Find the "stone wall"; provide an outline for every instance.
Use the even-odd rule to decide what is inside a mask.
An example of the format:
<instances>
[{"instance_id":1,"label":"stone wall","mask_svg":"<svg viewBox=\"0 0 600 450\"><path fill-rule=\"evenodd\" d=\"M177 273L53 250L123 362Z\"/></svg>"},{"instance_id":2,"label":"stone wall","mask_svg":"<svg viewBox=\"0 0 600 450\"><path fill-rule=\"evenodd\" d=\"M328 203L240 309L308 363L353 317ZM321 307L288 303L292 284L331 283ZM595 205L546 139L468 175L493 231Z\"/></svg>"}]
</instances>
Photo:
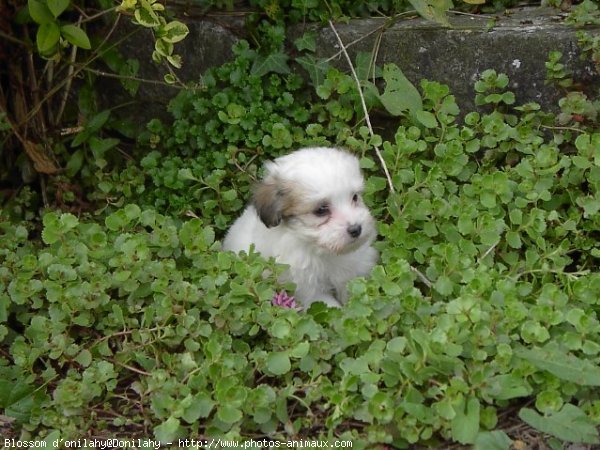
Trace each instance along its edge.
<instances>
[{"instance_id":1,"label":"stone wall","mask_svg":"<svg viewBox=\"0 0 600 450\"><path fill-rule=\"evenodd\" d=\"M473 84L481 72L489 68L506 73L511 80L510 89L514 91L519 103L534 101L549 109L554 109L561 93L544 83L546 71L544 64L551 50L562 51L565 64L572 70L577 81L596 92L600 83L600 78L593 64L580 58L575 29L564 23L565 14L551 8L523 8L492 16L450 15L451 28L446 28L419 18L398 19L391 25L388 19L355 20L335 25L350 54L354 55L358 51L376 52L378 64L395 62L416 86L421 78L435 80L449 85L463 111L475 109ZM207 19L187 21L191 33L176 49L183 55L184 67L178 74L183 81L198 81L202 73L209 67L223 63L232 56L231 46L244 35L240 23L222 23ZM177 90L154 84L142 84L136 103L127 108L127 115L142 123L153 117L165 117L165 106ZM125 55L136 55L141 64L140 78L162 80L162 72L151 63L152 39L142 30L126 40ZM329 27L315 24L295 27L290 30L290 40L301 35L307 28L318 32L318 56L333 57L332 62L342 69L348 69L336 39ZM108 82L105 91L114 103L114 96L121 96L118 85L114 82ZM600 32L597 28L590 30L595 33Z\"/></svg>"}]
</instances>

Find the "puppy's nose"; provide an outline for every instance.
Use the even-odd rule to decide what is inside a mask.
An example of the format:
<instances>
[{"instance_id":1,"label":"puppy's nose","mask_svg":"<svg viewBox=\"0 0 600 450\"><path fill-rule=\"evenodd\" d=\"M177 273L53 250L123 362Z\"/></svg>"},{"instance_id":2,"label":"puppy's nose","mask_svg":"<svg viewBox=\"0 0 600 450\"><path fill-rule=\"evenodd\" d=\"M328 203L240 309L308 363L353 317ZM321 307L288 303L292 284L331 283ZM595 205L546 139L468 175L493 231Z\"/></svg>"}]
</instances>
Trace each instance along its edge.
<instances>
[{"instance_id":1,"label":"puppy's nose","mask_svg":"<svg viewBox=\"0 0 600 450\"><path fill-rule=\"evenodd\" d=\"M362 231L362 226L359 224L355 224L348 226L347 231L349 235L353 238L355 238L359 237Z\"/></svg>"}]
</instances>

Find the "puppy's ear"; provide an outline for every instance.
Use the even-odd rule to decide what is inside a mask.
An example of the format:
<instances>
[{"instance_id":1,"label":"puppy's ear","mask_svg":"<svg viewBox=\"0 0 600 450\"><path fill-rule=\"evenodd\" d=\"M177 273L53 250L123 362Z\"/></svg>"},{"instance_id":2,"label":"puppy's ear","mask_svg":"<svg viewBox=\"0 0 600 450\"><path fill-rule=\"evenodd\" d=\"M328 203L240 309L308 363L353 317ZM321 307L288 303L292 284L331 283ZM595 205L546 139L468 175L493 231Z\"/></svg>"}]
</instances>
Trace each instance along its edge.
<instances>
[{"instance_id":1,"label":"puppy's ear","mask_svg":"<svg viewBox=\"0 0 600 450\"><path fill-rule=\"evenodd\" d=\"M253 198L253 203L262 222L269 228L274 227L280 224L283 217L283 213L285 192L276 180L271 179L263 181L255 187Z\"/></svg>"}]
</instances>

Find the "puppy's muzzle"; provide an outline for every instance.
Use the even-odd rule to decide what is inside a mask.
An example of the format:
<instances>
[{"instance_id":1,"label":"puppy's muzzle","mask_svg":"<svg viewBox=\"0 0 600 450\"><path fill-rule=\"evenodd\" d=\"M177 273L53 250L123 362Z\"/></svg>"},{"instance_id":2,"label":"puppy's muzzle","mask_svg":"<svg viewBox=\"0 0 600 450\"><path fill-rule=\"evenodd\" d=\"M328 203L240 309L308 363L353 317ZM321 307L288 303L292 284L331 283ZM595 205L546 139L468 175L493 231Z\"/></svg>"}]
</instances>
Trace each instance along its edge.
<instances>
[{"instance_id":1,"label":"puppy's muzzle","mask_svg":"<svg viewBox=\"0 0 600 450\"><path fill-rule=\"evenodd\" d=\"M362 226L359 224L354 224L347 227L347 231L350 236L355 239L359 237L361 234L362 230Z\"/></svg>"}]
</instances>

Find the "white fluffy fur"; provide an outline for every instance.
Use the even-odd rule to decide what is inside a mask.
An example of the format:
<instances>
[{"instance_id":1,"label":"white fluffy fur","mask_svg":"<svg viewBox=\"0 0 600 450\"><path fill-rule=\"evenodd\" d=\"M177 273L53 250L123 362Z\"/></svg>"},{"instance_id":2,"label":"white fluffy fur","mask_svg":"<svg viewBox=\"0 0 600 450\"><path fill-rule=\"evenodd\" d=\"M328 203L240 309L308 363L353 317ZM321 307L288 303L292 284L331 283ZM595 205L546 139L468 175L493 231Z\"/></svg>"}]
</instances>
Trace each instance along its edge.
<instances>
[{"instance_id":1,"label":"white fluffy fur","mask_svg":"<svg viewBox=\"0 0 600 450\"><path fill-rule=\"evenodd\" d=\"M294 282L297 286L295 297L307 308L313 301L322 301L331 306L338 306L346 301L346 283L354 277L368 275L378 258L377 252L371 245L376 235L373 219L360 197L364 185L357 158L346 151L332 148L317 147L302 149L267 163L265 176L255 191L253 202L231 227L224 241L224 250L248 251L253 243L256 250L266 257L275 257L277 261L289 265L285 278ZM361 229L359 236L351 237L351 230L355 235L358 225ZM326 206L328 214L324 215L318 209Z\"/></svg>"}]
</instances>

